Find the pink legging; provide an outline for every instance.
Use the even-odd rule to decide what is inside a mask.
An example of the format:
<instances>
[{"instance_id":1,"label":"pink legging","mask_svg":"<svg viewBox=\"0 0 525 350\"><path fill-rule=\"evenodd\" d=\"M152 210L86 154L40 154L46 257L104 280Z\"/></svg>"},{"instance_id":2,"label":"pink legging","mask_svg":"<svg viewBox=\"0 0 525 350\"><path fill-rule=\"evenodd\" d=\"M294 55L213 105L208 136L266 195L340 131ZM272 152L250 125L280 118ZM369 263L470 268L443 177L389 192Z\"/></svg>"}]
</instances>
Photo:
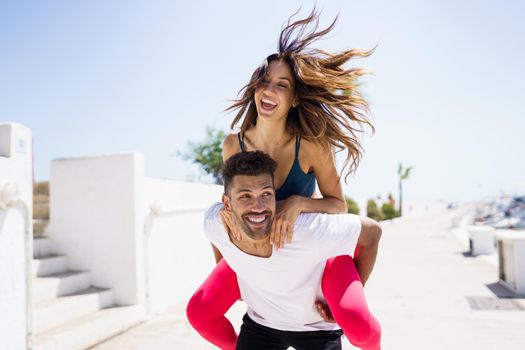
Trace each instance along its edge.
<instances>
[{"instance_id":1,"label":"pink legging","mask_svg":"<svg viewBox=\"0 0 525 350\"><path fill-rule=\"evenodd\" d=\"M322 290L334 318L352 344L357 347L368 350L380 350L381 331L379 323L371 314L367 305L362 284L353 260L351 256L338 256L327 261L322 280ZM198 289L190 300L186 310L188 319L191 324L201 336L221 349L226 350L234 350L238 337L231 323L224 315L240 297L240 293L235 272L230 268L223 258L217 265L207 279Z\"/></svg>"}]
</instances>

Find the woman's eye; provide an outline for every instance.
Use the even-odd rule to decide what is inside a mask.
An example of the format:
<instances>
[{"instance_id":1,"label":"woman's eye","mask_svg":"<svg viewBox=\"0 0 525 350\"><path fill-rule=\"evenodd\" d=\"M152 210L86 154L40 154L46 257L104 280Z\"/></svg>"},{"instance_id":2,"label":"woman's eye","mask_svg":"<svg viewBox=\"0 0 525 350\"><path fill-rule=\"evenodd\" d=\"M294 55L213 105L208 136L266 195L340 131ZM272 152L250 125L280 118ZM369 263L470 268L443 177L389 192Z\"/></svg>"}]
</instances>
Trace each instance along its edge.
<instances>
[{"instance_id":1,"label":"woman's eye","mask_svg":"<svg viewBox=\"0 0 525 350\"><path fill-rule=\"evenodd\" d=\"M286 85L282 84L278 84L279 89L280 88L286 89L289 87Z\"/></svg>"}]
</instances>

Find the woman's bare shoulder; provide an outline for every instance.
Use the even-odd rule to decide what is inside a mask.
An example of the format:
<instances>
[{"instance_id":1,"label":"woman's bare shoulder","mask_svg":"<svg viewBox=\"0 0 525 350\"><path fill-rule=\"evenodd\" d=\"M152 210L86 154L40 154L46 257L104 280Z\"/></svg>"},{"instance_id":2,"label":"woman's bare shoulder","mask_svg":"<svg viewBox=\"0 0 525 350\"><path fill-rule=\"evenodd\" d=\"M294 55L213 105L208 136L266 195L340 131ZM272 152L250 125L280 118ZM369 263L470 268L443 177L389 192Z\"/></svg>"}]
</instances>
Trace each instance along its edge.
<instances>
[{"instance_id":1,"label":"woman's bare shoulder","mask_svg":"<svg viewBox=\"0 0 525 350\"><path fill-rule=\"evenodd\" d=\"M237 134L232 132L226 136L223 142L223 159L225 160L227 159L234 154L239 152L240 151L240 147Z\"/></svg>"},{"instance_id":2,"label":"woman's bare shoulder","mask_svg":"<svg viewBox=\"0 0 525 350\"><path fill-rule=\"evenodd\" d=\"M223 147L234 147L236 143L238 146L238 137L237 133L232 132L227 135L226 136L223 143Z\"/></svg>"},{"instance_id":3,"label":"woman's bare shoulder","mask_svg":"<svg viewBox=\"0 0 525 350\"><path fill-rule=\"evenodd\" d=\"M331 155L331 149L327 143L310 141L306 139L301 139L300 153L302 153L310 159L317 159L320 157L324 158Z\"/></svg>"}]
</instances>

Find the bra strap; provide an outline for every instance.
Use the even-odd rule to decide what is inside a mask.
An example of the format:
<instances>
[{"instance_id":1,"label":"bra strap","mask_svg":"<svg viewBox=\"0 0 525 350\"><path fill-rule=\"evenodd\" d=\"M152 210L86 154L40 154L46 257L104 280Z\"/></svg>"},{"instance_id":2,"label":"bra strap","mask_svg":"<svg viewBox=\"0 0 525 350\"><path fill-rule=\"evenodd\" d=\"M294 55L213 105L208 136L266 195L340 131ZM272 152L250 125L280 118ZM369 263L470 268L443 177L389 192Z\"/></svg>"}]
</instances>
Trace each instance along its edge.
<instances>
[{"instance_id":1,"label":"bra strap","mask_svg":"<svg viewBox=\"0 0 525 350\"><path fill-rule=\"evenodd\" d=\"M298 133L296 136L296 143L295 158L298 159L299 150L300 146L301 137Z\"/></svg>"},{"instance_id":2,"label":"bra strap","mask_svg":"<svg viewBox=\"0 0 525 350\"><path fill-rule=\"evenodd\" d=\"M243 152L245 151L244 138L244 131L242 130L237 134L241 151Z\"/></svg>"}]
</instances>

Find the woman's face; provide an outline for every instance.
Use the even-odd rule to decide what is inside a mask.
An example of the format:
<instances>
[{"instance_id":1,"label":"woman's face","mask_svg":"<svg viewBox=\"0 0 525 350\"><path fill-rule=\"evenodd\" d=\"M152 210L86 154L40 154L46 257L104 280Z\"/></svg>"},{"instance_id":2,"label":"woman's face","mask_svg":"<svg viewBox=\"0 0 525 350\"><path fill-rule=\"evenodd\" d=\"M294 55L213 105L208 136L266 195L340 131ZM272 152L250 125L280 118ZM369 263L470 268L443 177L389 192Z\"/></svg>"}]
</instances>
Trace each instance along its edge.
<instances>
[{"instance_id":1,"label":"woman's face","mask_svg":"<svg viewBox=\"0 0 525 350\"><path fill-rule=\"evenodd\" d=\"M266 76L263 80L263 84L256 89L254 98L259 118L278 120L282 118L286 118L295 98L294 81L291 69L287 63L279 60L274 60L269 63Z\"/></svg>"}]
</instances>

